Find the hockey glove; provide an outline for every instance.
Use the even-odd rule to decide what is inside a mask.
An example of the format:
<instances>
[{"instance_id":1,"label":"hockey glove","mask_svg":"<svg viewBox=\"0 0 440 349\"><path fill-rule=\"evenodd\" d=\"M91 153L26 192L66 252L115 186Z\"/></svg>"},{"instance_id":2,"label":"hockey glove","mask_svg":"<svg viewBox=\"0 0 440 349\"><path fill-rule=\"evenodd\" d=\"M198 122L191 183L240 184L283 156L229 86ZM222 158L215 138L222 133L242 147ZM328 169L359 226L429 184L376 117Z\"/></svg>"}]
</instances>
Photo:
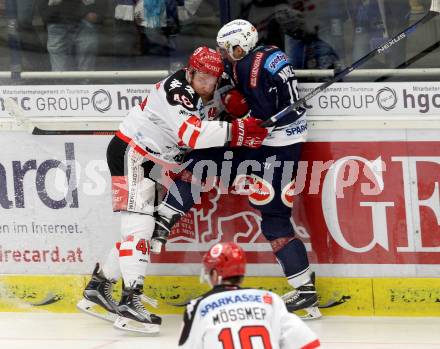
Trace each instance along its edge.
<instances>
[{"instance_id":1,"label":"hockey glove","mask_svg":"<svg viewBox=\"0 0 440 349\"><path fill-rule=\"evenodd\" d=\"M256 119L252 117L247 118L234 120L231 124L231 134L230 147L237 147L242 146L255 149L261 146L269 131L265 128L260 126L263 120Z\"/></svg>"},{"instance_id":2,"label":"hockey glove","mask_svg":"<svg viewBox=\"0 0 440 349\"><path fill-rule=\"evenodd\" d=\"M230 116L231 120L245 116L250 110L247 102L245 98L239 91L235 89L231 89L223 95L221 99L226 111Z\"/></svg>"}]
</instances>

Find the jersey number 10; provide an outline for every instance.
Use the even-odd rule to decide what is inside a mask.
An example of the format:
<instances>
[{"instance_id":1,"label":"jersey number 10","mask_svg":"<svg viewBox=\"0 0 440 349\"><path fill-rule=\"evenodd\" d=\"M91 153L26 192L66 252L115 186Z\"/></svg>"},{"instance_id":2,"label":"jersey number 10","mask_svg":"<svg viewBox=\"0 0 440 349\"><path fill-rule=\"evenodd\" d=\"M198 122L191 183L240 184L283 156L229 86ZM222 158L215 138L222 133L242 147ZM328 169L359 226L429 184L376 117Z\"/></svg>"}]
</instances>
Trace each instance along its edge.
<instances>
[{"instance_id":1,"label":"jersey number 10","mask_svg":"<svg viewBox=\"0 0 440 349\"><path fill-rule=\"evenodd\" d=\"M260 337L262 341L264 349L272 349L269 332L266 327L262 326L245 326L240 328L239 333L240 346L236 348L233 340L231 328L225 328L219 333L218 338L222 344L224 349L252 349L253 347L251 341L252 337Z\"/></svg>"}]
</instances>

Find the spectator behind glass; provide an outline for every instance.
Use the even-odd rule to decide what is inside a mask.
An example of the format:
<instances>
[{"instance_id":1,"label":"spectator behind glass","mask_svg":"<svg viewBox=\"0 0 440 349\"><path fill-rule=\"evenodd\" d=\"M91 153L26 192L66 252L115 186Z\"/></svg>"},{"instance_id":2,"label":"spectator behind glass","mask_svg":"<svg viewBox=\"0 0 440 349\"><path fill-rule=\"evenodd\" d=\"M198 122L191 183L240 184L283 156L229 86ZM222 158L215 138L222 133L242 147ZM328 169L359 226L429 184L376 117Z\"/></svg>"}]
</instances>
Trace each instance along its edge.
<instances>
[{"instance_id":1,"label":"spectator behind glass","mask_svg":"<svg viewBox=\"0 0 440 349\"><path fill-rule=\"evenodd\" d=\"M19 0L17 3L17 14L18 30L21 52L22 50L22 70L49 70L49 63L47 57L45 48L33 24L33 22L36 6L36 0Z\"/></svg>"},{"instance_id":2,"label":"spectator behind glass","mask_svg":"<svg viewBox=\"0 0 440 349\"><path fill-rule=\"evenodd\" d=\"M283 33L286 35L285 40L286 42L285 49L290 61L295 69L334 69L339 70L342 66L338 56L334 49L326 42L320 39L317 34L317 28L314 30L307 28L302 12L294 9L286 4L277 6L275 14L275 19L279 24Z\"/></svg>"},{"instance_id":3,"label":"spectator behind glass","mask_svg":"<svg viewBox=\"0 0 440 349\"><path fill-rule=\"evenodd\" d=\"M356 0L351 3L354 5L353 14L354 31L353 54L353 61L357 60L384 42L385 30L385 26L380 11L379 5L377 0Z\"/></svg>"},{"instance_id":4,"label":"spectator behind glass","mask_svg":"<svg viewBox=\"0 0 440 349\"><path fill-rule=\"evenodd\" d=\"M112 41L113 47L113 67L118 70L123 69L127 70L134 69L136 56L139 56L139 49L140 35L139 28L134 21L134 9L136 4L136 0L116 0L114 13L113 42Z\"/></svg>"},{"instance_id":5,"label":"spectator behind glass","mask_svg":"<svg viewBox=\"0 0 440 349\"><path fill-rule=\"evenodd\" d=\"M113 42L114 48L114 67L119 69L167 69L174 71L186 64L187 57L196 47L197 43L193 40L180 40L179 34L182 30L186 31L200 5L202 0L116 0L115 13L115 22ZM194 36L193 31L189 35Z\"/></svg>"},{"instance_id":6,"label":"spectator behind glass","mask_svg":"<svg viewBox=\"0 0 440 349\"><path fill-rule=\"evenodd\" d=\"M259 33L259 38L258 45L273 45L283 50L285 49L283 35L280 29L280 25L275 21L274 17L276 5L286 2L282 0L240 0L238 14L235 18L245 19L253 24Z\"/></svg>"},{"instance_id":7,"label":"spectator behind glass","mask_svg":"<svg viewBox=\"0 0 440 349\"><path fill-rule=\"evenodd\" d=\"M94 70L96 65L96 60L99 42L98 37L98 26L102 21L106 6L107 0L42 0L41 13L47 25L48 40L47 47L49 54L52 71L87 70Z\"/></svg>"},{"instance_id":8,"label":"spectator behind glass","mask_svg":"<svg viewBox=\"0 0 440 349\"><path fill-rule=\"evenodd\" d=\"M176 37L175 44L176 42L175 49L171 54L170 71L176 71L185 65L187 56L196 49L199 44L196 40L185 40L182 34L187 37L195 34L194 30L198 30L195 26L195 15L201 4L202 0L184 0L182 1L177 1L177 16L180 30L180 34Z\"/></svg>"},{"instance_id":9,"label":"spectator behind glass","mask_svg":"<svg viewBox=\"0 0 440 349\"><path fill-rule=\"evenodd\" d=\"M168 69L172 71L177 70L185 64L188 50L193 51L193 46L184 48L180 45L178 37L181 30L181 20L184 24L189 22L191 16L194 16L202 0L135 0L135 21L142 29L143 42L141 46L143 58L140 63L140 67L152 69ZM165 61L162 57L168 57Z\"/></svg>"},{"instance_id":10,"label":"spectator behind glass","mask_svg":"<svg viewBox=\"0 0 440 349\"><path fill-rule=\"evenodd\" d=\"M289 57L292 64L296 69L340 69L342 65L339 56L329 44L318 37L318 27L308 25L311 17L316 16L317 5L315 1L289 0L241 0L239 7L239 17L248 20L255 25L259 33L259 40L258 44L273 45L283 49ZM334 0L331 0L331 4L322 5L322 12L330 9ZM335 13L342 12L333 10L328 16L336 17Z\"/></svg>"},{"instance_id":11,"label":"spectator behind glass","mask_svg":"<svg viewBox=\"0 0 440 349\"><path fill-rule=\"evenodd\" d=\"M353 24L354 35L353 40L352 60L355 61L359 59L382 44L388 39L394 36L403 30L408 27L410 8L408 0L354 0L348 2L349 11ZM366 63L362 68L394 68L399 64L405 61L406 51L406 41L403 40L384 56L373 59Z\"/></svg>"},{"instance_id":12,"label":"spectator behind glass","mask_svg":"<svg viewBox=\"0 0 440 349\"><path fill-rule=\"evenodd\" d=\"M385 27L386 25L386 34L387 38L391 38L408 27L410 23L410 15L411 9L409 0L379 0L379 5L383 4ZM387 54L387 68L395 68L400 64L404 62L406 58L407 46L407 40L402 40L399 44L394 47L390 54Z\"/></svg>"}]
</instances>

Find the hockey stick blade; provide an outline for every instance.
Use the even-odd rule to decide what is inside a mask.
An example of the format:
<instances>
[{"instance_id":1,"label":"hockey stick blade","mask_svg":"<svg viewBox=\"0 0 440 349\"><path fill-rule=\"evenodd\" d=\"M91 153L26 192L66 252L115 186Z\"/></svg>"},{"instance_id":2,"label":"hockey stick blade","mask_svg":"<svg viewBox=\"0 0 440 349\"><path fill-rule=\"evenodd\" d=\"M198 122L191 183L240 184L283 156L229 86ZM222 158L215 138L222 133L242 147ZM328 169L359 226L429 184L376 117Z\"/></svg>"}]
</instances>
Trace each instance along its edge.
<instances>
[{"instance_id":1,"label":"hockey stick blade","mask_svg":"<svg viewBox=\"0 0 440 349\"><path fill-rule=\"evenodd\" d=\"M357 68L375 56L383 54L393 47L400 41L406 38L415 31L417 27L429 21L440 13L440 0L432 0L429 12L416 22L377 48L370 52L336 75L330 80L322 84L294 103L286 107L279 112L268 119L261 123L261 126L266 127L270 127L272 126L286 115L302 106L309 100L321 92L334 83L340 80Z\"/></svg>"},{"instance_id":2,"label":"hockey stick blade","mask_svg":"<svg viewBox=\"0 0 440 349\"><path fill-rule=\"evenodd\" d=\"M15 119L15 123L17 127L21 130L28 132L32 129L32 124L31 120L27 117L25 116L23 111L19 106L15 98L7 97L4 102L5 109L8 113L9 115Z\"/></svg>"},{"instance_id":3,"label":"hockey stick blade","mask_svg":"<svg viewBox=\"0 0 440 349\"><path fill-rule=\"evenodd\" d=\"M28 303L32 306L43 306L52 304L57 302L63 299L63 296L59 295L53 295L53 294L49 292L44 298L44 299L38 302L32 303Z\"/></svg>"},{"instance_id":4,"label":"hockey stick blade","mask_svg":"<svg viewBox=\"0 0 440 349\"><path fill-rule=\"evenodd\" d=\"M186 301L177 303L167 302L166 303L166 304L174 307L183 307L187 306L190 302L190 300Z\"/></svg>"},{"instance_id":5,"label":"hockey stick blade","mask_svg":"<svg viewBox=\"0 0 440 349\"><path fill-rule=\"evenodd\" d=\"M38 127L34 127L32 131L33 136L34 135L113 135L117 132L114 130L61 130L50 130L42 129Z\"/></svg>"},{"instance_id":6,"label":"hockey stick blade","mask_svg":"<svg viewBox=\"0 0 440 349\"><path fill-rule=\"evenodd\" d=\"M347 302L347 301L351 299L351 296L343 296L338 300L333 299L324 304L319 304L318 308L320 309L324 309L334 307L342 304Z\"/></svg>"}]
</instances>

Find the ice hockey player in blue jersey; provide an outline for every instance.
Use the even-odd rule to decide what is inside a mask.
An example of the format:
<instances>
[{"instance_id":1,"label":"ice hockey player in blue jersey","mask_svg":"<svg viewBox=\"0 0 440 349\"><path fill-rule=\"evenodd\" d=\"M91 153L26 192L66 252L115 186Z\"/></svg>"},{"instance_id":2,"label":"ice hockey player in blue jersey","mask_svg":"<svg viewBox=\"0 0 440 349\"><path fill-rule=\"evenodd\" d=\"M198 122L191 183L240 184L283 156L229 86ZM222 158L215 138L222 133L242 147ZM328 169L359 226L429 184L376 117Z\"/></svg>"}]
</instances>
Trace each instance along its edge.
<instances>
[{"instance_id":1,"label":"ice hockey player in blue jersey","mask_svg":"<svg viewBox=\"0 0 440 349\"><path fill-rule=\"evenodd\" d=\"M280 297L270 291L244 288L239 287L245 276L246 260L244 251L236 244L232 242L214 244L203 258L202 276L213 287L211 291L191 301L188 305L184 314L184 323L179 342L179 348L198 349L245 348L302 349L312 349L320 347L320 342L315 333L301 320L295 315L288 312L285 305Z\"/></svg>"},{"instance_id":2,"label":"ice hockey player in blue jersey","mask_svg":"<svg viewBox=\"0 0 440 349\"><path fill-rule=\"evenodd\" d=\"M273 252L282 267L288 282L295 289L283 296L289 311L306 310L308 318L319 318L318 300L304 243L296 237L291 221L292 213L292 201L286 198L295 179L302 146L306 139L307 131L306 110L302 108L292 112L279 121L264 140L261 147L254 149L234 148L213 148L192 152L188 158L190 164L185 170L191 171L194 177L203 182L204 173L194 173L194 169L201 168L195 164L208 158L217 164L219 171L218 175L226 186L234 186L238 178L246 178L256 187L265 188L265 195L249 196L250 205L261 212L261 231L272 247ZM298 100L297 79L285 53L273 46L257 46L258 34L254 26L246 20L237 19L224 25L218 33L217 44L223 57L229 61L231 67L230 74L235 87L244 97L250 109L247 114L257 119L266 120L287 106ZM194 183L177 180L158 211L160 216L157 220L152 242L165 242L171 228L194 204ZM225 181L221 173L222 161L227 158L232 162L230 180ZM226 110L232 114L231 106L238 105L231 96L227 95L224 99ZM240 164L252 162L251 174L248 166L244 168Z\"/></svg>"}]
</instances>

